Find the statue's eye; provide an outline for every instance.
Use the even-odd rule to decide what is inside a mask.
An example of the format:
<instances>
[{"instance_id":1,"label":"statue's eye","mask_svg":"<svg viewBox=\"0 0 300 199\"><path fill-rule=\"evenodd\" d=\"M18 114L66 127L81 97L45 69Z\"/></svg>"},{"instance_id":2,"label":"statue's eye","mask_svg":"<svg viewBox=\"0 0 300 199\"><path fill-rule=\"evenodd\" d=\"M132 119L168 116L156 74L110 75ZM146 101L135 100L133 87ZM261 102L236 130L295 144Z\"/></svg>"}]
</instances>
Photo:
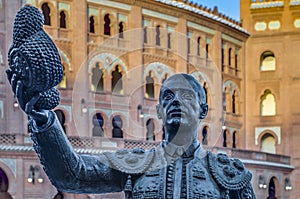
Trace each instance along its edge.
<instances>
[{"instance_id":1,"label":"statue's eye","mask_svg":"<svg viewBox=\"0 0 300 199\"><path fill-rule=\"evenodd\" d=\"M171 100L174 96L174 94L170 92L168 92L164 94L163 99L167 100Z\"/></svg>"},{"instance_id":2,"label":"statue's eye","mask_svg":"<svg viewBox=\"0 0 300 199\"><path fill-rule=\"evenodd\" d=\"M181 96L182 98L183 99L190 100L194 99L195 95L191 92L187 91L185 92L183 92Z\"/></svg>"}]
</instances>

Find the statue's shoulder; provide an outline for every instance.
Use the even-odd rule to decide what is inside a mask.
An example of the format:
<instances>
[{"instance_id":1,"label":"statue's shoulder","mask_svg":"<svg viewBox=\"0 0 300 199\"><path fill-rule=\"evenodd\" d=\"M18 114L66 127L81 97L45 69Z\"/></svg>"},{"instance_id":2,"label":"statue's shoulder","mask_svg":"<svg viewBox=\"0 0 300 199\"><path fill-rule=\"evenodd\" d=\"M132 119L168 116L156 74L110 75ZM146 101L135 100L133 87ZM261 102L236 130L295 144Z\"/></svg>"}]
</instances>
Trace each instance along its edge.
<instances>
[{"instance_id":1,"label":"statue's shoulder","mask_svg":"<svg viewBox=\"0 0 300 199\"><path fill-rule=\"evenodd\" d=\"M210 172L213 177L220 186L225 189L230 190L241 190L248 186L249 186L252 176L251 172L247 170L242 162L238 159L233 158L229 158L226 154L218 153L220 154L213 154L212 152L208 152L208 164Z\"/></svg>"},{"instance_id":2,"label":"statue's shoulder","mask_svg":"<svg viewBox=\"0 0 300 199\"><path fill-rule=\"evenodd\" d=\"M104 155L106 156L110 163L113 168L127 174L139 174L143 173L148 170L149 166L150 167L153 160L155 154L155 150L154 149L148 150L146 150L142 148L136 148L134 149L122 149L115 152L105 152Z\"/></svg>"}]
</instances>

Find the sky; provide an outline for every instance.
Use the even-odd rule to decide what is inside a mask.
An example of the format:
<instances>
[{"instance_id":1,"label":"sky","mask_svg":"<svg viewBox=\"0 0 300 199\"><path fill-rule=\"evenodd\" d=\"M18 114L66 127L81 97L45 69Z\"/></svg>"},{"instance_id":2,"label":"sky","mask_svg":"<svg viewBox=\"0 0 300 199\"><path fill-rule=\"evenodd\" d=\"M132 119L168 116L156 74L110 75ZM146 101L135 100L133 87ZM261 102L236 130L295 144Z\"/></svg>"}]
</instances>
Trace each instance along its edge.
<instances>
[{"instance_id":1,"label":"sky","mask_svg":"<svg viewBox=\"0 0 300 199\"><path fill-rule=\"evenodd\" d=\"M216 6L218 7L218 11L225 15L238 21L240 21L240 17L239 4L240 0L189 0L189 2L191 1L195 3L197 3L212 9Z\"/></svg>"}]
</instances>

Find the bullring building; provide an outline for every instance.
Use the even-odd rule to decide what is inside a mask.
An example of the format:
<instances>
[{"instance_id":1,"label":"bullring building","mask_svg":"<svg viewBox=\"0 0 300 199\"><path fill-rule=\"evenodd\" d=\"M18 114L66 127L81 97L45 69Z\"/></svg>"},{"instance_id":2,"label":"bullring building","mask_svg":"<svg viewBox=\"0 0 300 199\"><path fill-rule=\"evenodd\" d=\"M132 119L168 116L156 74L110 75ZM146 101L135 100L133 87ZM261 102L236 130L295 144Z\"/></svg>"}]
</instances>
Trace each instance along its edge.
<instances>
[{"instance_id":1,"label":"bullring building","mask_svg":"<svg viewBox=\"0 0 300 199\"><path fill-rule=\"evenodd\" d=\"M119 148L130 148L142 147L148 149L159 146L164 137L161 123L156 116L155 106L158 102L159 89L166 78L176 73L187 73L193 75L203 86L206 93L209 113L199 126L198 138L204 148L211 151L225 153L232 157L239 158L253 174L252 183L257 198L265 198L274 196L278 198L300 198L300 190L295 189L300 186L300 153L298 149L300 122L300 92L300 71L297 60L300 43L300 0L240 0L240 23L219 12L217 7L209 8L189 1L175 0L0 0L0 190L0 199L21 198L31 199L42 198L91 199L106 198L124 198L124 193L115 193L99 195L89 194L83 195L58 192L51 184L43 170L34 151L28 134L27 117L19 108L6 79L5 71L8 66L7 55L12 39L13 20L18 10L24 5L34 5L44 14L44 28L54 41L58 49L64 69L63 80L58 86L62 101L54 110L69 140L77 152L83 154L98 154L105 151L113 151Z\"/></svg>"}]
</instances>

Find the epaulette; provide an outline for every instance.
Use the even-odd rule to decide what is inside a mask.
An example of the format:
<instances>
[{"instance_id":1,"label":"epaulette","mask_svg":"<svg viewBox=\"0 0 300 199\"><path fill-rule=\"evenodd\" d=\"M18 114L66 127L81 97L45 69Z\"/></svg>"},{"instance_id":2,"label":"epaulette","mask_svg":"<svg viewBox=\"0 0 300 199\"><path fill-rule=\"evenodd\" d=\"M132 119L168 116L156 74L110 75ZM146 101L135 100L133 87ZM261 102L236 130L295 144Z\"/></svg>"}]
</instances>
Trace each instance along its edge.
<instances>
[{"instance_id":1,"label":"epaulette","mask_svg":"<svg viewBox=\"0 0 300 199\"><path fill-rule=\"evenodd\" d=\"M143 173L148 170L149 167L154 157L154 150L145 151L145 150L141 148L137 148L135 149L130 149L132 150L126 149L122 149L115 152L114 153L110 152L105 152L104 154L107 158L111 164L113 168L127 174L139 174Z\"/></svg>"},{"instance_id":2,"label":"epaulette","mask_svg":"<svg viewBox=\"0 0 300 199\"><path fill-rule=\"evenodd\" d=\"M240 190L246 187L250 183L252 176L251 172L246 169L241 161L237 159L229 158L226 154L222 154L222 153L216 155L211 152L208 152L208 164L210 172L217 183L223 188L227 190Z\"/></svg>"}]
</instances>

